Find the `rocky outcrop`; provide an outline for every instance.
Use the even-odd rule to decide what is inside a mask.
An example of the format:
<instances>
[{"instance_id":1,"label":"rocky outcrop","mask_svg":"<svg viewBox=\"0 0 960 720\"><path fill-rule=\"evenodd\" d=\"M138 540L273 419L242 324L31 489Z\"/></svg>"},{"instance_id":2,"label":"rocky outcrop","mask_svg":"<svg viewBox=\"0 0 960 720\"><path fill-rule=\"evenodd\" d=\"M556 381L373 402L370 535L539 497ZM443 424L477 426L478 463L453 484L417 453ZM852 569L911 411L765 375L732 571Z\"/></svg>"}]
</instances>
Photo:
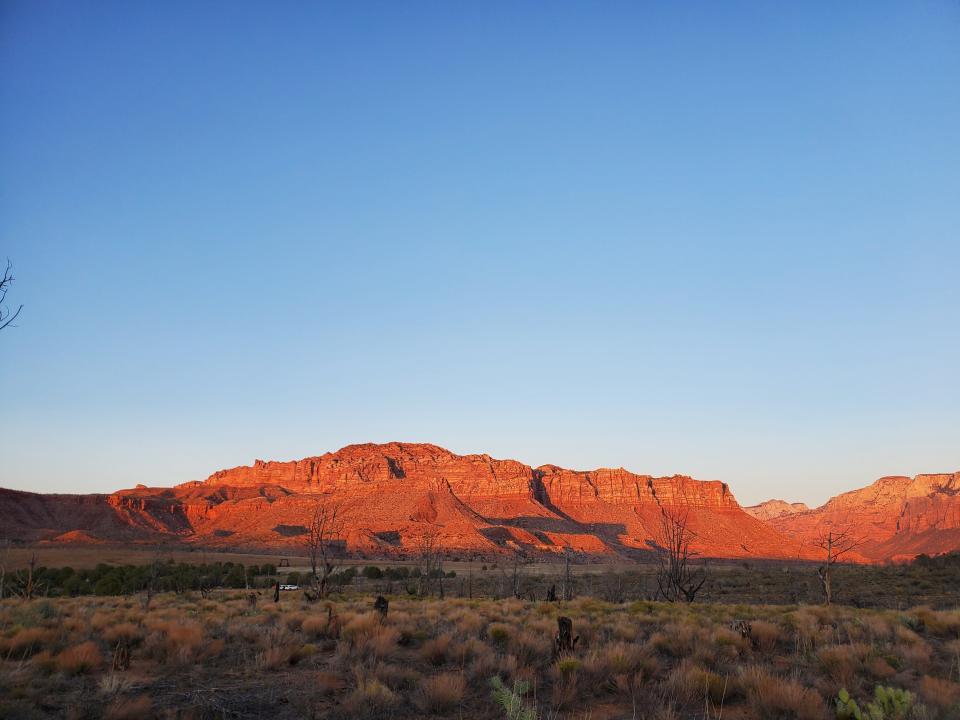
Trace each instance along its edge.
<instances>
[{"instance_id":1,"label":"rocky outcrop","mask_svg":"<svg viewBox=\"0 0 960 720\"><path fill-rule=\"evenodd\" d=\"M783 534L803 542L812 542L826 529L847 529L865 543L858 552L872 560L908 560L921 553L936 554L960 549L960 473L922 474L914 477L900 476L883 477L866 487L838 495L816 509L772 518L770 524Z\"/></svg>"},{"instance_id":2,"label":"rocky outcrop","mask_svg":"<svg viewBox=\"0 0 960 720\"><path fill-rule=\"evenodd\" d=\"M807 512L811 509L804 503L800 502L791 503L778 499L772 499L756 505L743 507L744 511L757 519L765 521L802 512Z\"/></svg>"},{"instance_id":3,"label":"rocky outcrop","mask_svg":"<svg viewBox=\"0 0 960 720\"><path fill-rule=\"evenodd\" d=\"M782 503L767 503L745 512L724 482L695 480L687 476L653 477L618 468L578 471L547 465L535 468L513 460L498 460L486 455L458 455L430 444L384 443L347 446L339 451L291 462L256 461L253 465L218 471L206 479L164 488L137 487L107 495L69 496L0 491L0 511L8 537L26 540L155 542L159 539L224 548L262 549L297 546L318 504L337 503L345 519L344 538L351 551L377 556L414 554L429 534L452 554L471 555L521 551L530 555L572 552L642 559L655 545L664 511L687 518L695 553L714 557L814 558L817 554L810 545L811 534L826 523L854 516L870 525L875 535L871 558L909 551L912 542L938 534L938 548L946 544L946 531L960 527L960 510L953 496L960 484L957 475L885 478L864 490L842 495L815 511Z\"/></svg>"}]
</instances>

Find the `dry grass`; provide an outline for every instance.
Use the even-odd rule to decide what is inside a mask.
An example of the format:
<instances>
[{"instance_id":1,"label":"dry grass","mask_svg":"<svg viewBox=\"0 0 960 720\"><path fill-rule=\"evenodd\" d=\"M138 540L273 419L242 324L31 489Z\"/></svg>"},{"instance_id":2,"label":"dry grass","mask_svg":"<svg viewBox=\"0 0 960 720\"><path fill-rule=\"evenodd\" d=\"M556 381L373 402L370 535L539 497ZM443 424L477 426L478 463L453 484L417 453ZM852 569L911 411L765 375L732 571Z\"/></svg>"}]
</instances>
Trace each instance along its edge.
<instances>
[{"instance_id":1,"label":"dry grass","mask_svg":"<svg viewBox=\"0 0 960 720\"><path fill-rule=\"evenodd\" d=\"M462 701L466 687L466 682L462 674L456 673L443 673L438 675L422 679L420 683L420 695L418 699L418 704L425 712L440 713L446 713L454 709Z\"/></svg>"},{"instance_id":2,"label":"dry grass","mask_svg":"<svg viewBox=\"0 0 960 720\"><path fill-rule=\"evenodd\" d=\"M878 683L914 692L918 708L908 720L954 720L960 716L960 613L922 608L898 612L845 608L661 604L649 602L615 605L588 598L561 603L451 599L440 601L392 597L386 620L371 611L370 598L341 598L334 601L332 626L325 607L288 594L279 602L249 603L244 592L219 592L210 596L158 595L146 611L130 598L80 598L33 602L0 600L0 717L67 717L78 707L100 707L91 717L120 718L182 717L361 718L413 718L444 715L492 720L504 716L491 697L490 677L498 674L508 686L519 680L531 683L523 701L544 719L641 717L647 720L716 719L738 720L829 720L835 696L844 687L864 706ZM574 652L555 657L551 642L560 614L571 618L580 640ZM118 648L129 652L129 668L113 663ZM732 628L736 620L750 623L746 638Z\"/></svg>"},{"instance_id":3,"label":"dry grass","mask_svg":"<svg viewBox=\"0 0 960 720\"><path fill-rule=\"evenodd\" d=\"M56 656L55 661L56 667L66 674L77 675L91 672L97 669L102 663L102 658L97 644L92 641L88 641L72 646L64 650Z\"/></svg>"}]
</instances>

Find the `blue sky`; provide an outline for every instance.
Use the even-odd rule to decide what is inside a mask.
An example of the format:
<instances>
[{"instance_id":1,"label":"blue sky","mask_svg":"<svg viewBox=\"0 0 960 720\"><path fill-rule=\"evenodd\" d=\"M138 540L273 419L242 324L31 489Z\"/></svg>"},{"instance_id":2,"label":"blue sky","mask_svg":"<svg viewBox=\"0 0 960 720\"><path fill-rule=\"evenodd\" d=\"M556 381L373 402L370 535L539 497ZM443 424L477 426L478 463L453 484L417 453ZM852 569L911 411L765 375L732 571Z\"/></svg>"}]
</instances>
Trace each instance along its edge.
<instances>
[{"instance_id":1,"label":"blue sky","mask_svg":"<svg viewBox=\"0 0 960 720\"><path fill-rule=\"evenodd\" d=\"M639 472L726 480L744 504L775 496L814 503L883 475L960 470L960 7L955 2L747 3L238 3L18 2L0 2L0 253L13 261L17 280L8 299L26 305L17 326L0 332L0 486L43 491L108 491L137 484L172 485L258 458L293 459L364 441L430 441L452 449L579 468L621 466Z\"/></svg>"}]
</instances>

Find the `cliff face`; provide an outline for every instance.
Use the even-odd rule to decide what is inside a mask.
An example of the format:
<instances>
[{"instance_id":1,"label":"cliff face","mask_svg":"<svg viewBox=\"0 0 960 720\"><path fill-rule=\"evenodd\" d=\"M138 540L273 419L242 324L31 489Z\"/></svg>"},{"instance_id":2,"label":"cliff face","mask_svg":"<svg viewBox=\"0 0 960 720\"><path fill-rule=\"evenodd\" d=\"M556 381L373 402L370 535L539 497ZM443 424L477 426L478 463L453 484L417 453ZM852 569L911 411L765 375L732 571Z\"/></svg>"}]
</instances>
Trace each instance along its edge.
<instances>
[{"instance_id":1,"label":"cliff face","mask_svg":"<svg viewBox=\"0 0 960 720\"><path fill-rule=\"evenodd\" d=\"M448 551L465 555L520 551L531 555L561 553L569 549L588 554L641 558L656 543L664 511L685 517L695 536L691 547L701 555L715 557L817 558L810 544L822 528L855 520L872 541L862 553L872 560L960 547L960 474L884 478L868 488L841 495L814 511L781 502L743 510L725 483L680 476L657 478L620 469L568 470L550 464L536 468L511 460L498 460L485 455L460 456L431 444L351 445L335 452L292 462L265 462L216 472L204 481L163 488L138 487L106 495L70 496L0 491L0 511L7 537L28 540L157 542L159 538L207 546L255 549L298 545L316 507L333 502L342 509L345 542L352 551L374 555L402 555L416 552L424 537L432 534Z\"/></svg>"},{"instance_id":2,"label":"cliff face","mask_svg":"<svg viewBox=\"0 0 960 720\"><path fill-rule=\"evenodd\" d=\"M447 550L466 554L522 551L534 555L574 551L592 554L642 558L658 537L663 508L686 517L695 534L694 549L703 555L723 557L796 557L805 555L799 543L787 541L775 530L744 513L725 483L700 481L684 476L657 478L617 469L574 471L548 465L536 468L511 460L498 460L485 455L459 456L435 445L392 443L381 445L351 445L336 452L292 462L265 462L219 471L202 482L189 482L170 488L135 487L108 495L73 496L1 492L0 511L7 520L10 536L27 540L155 542L159 538L220 547L261 548L298 545L317 505L335 502L345 519L344 536L351 551L382 555L414 553L426 535L434 535Z\"/></svg>"},{"instance_id":3,"label":"cliff face","mask_svg":"<svg viewBox=\"0 0 960 720\"><path fill-rule=\"evenodd\" d=\"M911 558L920 553L935 554L960 549L960 473L918 475L912 478L904 476L884 476L867 487L837 495L818 509L772 518L771 525L786 535L805 542L813 540L825 528L848 529L865 542L859 553L873 560L899 560Z\"/></svg>"}]
</instances>

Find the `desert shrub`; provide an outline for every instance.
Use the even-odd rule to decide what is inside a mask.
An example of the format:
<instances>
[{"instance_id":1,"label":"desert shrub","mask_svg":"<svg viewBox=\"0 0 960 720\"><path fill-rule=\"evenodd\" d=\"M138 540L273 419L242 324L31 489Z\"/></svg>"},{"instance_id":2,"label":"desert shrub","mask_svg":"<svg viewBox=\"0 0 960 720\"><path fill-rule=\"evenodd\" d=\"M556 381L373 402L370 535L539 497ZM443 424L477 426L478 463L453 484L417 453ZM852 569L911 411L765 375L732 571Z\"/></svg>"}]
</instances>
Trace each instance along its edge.
<instances>
[{"instance_id":1,"label":"desert shrub","mask_svg":"<svg viewBox=\"0 0 960 720\"><path fill-rule=\"evenodd\" d=\"M381 626L374 629L367 638L364 644L364 649L373 657L382 659L389 656L398 649L398 642L400 638L400 633L396 628Z\"/></svg>"},{"instance_id":2,"label":"desert shrub","mask_svg":"<svg viewBox=\"0 0 960 720\"><path fill-rule=\"evenodd\" d=\"M929 666L932 653L932 649L930 645L921 639L914 642L902 642L897 644L894 649L894 654L901 659L903 665L921 672L925 670Z\"/></svg>"},{"instance_id":3,"label":"desert shrub","mask_svg":"<svg viewBox=\"0 0 960 720\"><path fill-rule=\"evenodd\" d=\"M284 617L284 623L290 632L295 632L302 629L302 625L307 616L303 613L290 613Z\"/></svg>"},{"instance_id":4,"label":"desert shrub","mask_svg":"<svg viewBox=\"0 0 960 720\"><path fill-rule=\"evenodd\" d=\"M328 619L327 615L312 615L304 618L301 622L301 631L310 636L319 638L327 636L328 626Z\"/></svg>"},{"instance_id":5,"label":"desert shrub","mask_svg":"<svg viewBox=\"0 0 960 720\"><path fill-rule=\"evenodd\" d=\"M358 675L356 687L343 702L343 707L346 712L354 716L364 718L375 718L390 711L399 704L399 697L380 681L372 678L365 678Z\"/></svg>"},{"instance_id":6,"label":"desert shrub","mask_svg":"<svg viewBox=\"0 0 960 720\"><path fill-rule=\"evenodd\" d=\"M758 718L765 720L823 720L825 713L825 703L816 691L806 688L795 680L776 676L762 668L754 666L742 670L740 679L748 697L751 706Z\"/></svg>"},{"instance_id":7,"label":"desert shrub","mask_svg":"<svg viewBox=\"0 0 960 720\"><path fill-rule=\"evenodd\" d=\"M446 661L452 638L450 634L442 634L426 642L421 649L421 657L430 664L438 666L444 664Z\"/></svg>"},{"instance_id":8,"label":"desert shrub","mask_svg":"<svg viewBox=\"0 0 960 720\"><path fill-rule=\"evenodd\" d=\"M262 670L275 671L284 666L289 664L292 656L292 648L285 646L273 646L265 649L257 654L256 661L257 667Z\"/></svg>"},{"instance_id":9,"label":"desert shrub","mask_svg":"<svg viewBox=\"0 0 960 720\"><path fill-rule=\"evenodd\" d=\"M408 664L395 664L379 662L373 668L374 677L388 686L393 691L410 691L418 688L421 678L420 673Z\"/></svg>"},{"instance_id":10,"label":"desert shrub","mask_svg":"<svg viewBox=\"0 0 960 720\"><path fill-rule=\"evenodd\" d=\"M462 700L466 685L463 675L459 673L443 673L438 675L422 679L420 683L420 694L418 704L425 712L444 713L455 708Z\"/></svg>"},{"instance_id":11,"label":"desert shrub","mask_svg":"<svg viewBox=\"0 0 960 720\"><path fill-rule=\"evenodd\" d=\"M195 660L201 649L203 641L203 630L199 623L189 621L185 622L166 622L154 624L157 630L146 639L147 652L162 662L188 664Z\"/></svg>"},{"instance_id":12,"label":"desert shrub","mask_svg":"<svg viewBox=\"0 0 960 720\"><path fill-rule=\"evenodd\" d=\"M116 643L122 640L127 642L132 643L142 638L142 630L137 626L128 622L121 622L106 628L103 632L104 640L111 644Z\"/></svg>"},{"instance_id":13,"label":"desert shrub","mask_svg":"<svg viewBox=\"0 0 960 720\"><path fill-rule=\"evenodd\" d=\"M472 659L467 667L467 675L473 681L489 678L496 670L498 666L496 655L489 646L483 645L482 648L478 648Z\"/></svg>"},{"instance_id":14,"label":"desert shrub","mask_svg":"<svg viewBox=\"0 0 960 720\"><path fill-rule=\"evenodd\" d=\"M102 664L102 658L96 643L88 641L63 650L56 656L55 663L58 669L68 675L77 675L87 673L97 669Z\"/></svg>"},{"instance_id":15,"label":"desert shrub","mask_svg":"<svg viewBox=\"0 0 960 720\"><path fill-rule=\"evenodd\" d=\"M505 646L510 639L513 633L513 628L506 624L497 622L489 625L487 629L487 633L492 642L501 646Z\"/></svg>"},{"instance_id":16,"label":"desert shrub","mask_svg":"<svg viewBox=\"0 0 960 720\"><path fill-rule=\"evenodd\" d=\"M675 698L683 702L695 701L700 704L706 700L718 705L726 698L728 681L714 673L699 667L687 658L679 664L670 674L664 685L671 691Z\"/></svg>"},{"instance_id":17,"label":"desert shrub","mask_svg":"<svg viewBox=\"0 0 960 720\"><path fill-rule=\"evenodd\" d=\"M341 638L349 645L353 647L361 646L369 636L371 636L380 625L380 620L379 615L371 612L356 615L349 619L342 628L341 633Z\"/></svg>"},{"instance_id":18,"label":"desert shrub","mask_svg":"<svg viewBox=\"0 0 960 720\"><path fill-rule=\"evenodd\" d=\"M888 659L881 657L871 657L865 664L865 668L870 675L875 679L884 680L889 678L896 674L896 670L891 665Z\"/></svg>"},{"instance_id":19,"label":"desert shrub","mask_svg":"<svg viewBox=\"0 0 960 720\"><path fill-rule=\"evenodd\" d=\"M820 661L826 674L841 686L851 686L855 678L860 665L855 648L850 645L838 645L823 648L817 653L817 657Z\"/></svg>"},{"instance_id":20,"label":"desert shrub","mask_svg":"<svg viewBox=\"0 0 960 720\"><path fill-rule=\"evenodd\" d=\"M782 637L782 630L780 626L774 623L762 620L755 620L750 623L750 638L756 647L763 653L771 653L775 650L778 643Z\"/></svg>"},{"instance_id":21,"label":"desert shrub","mask_svg":"<svg viewBox=\"0 0 960 720\"><path fill-rule=\"evenodd\" d=\"M42 649L52 642L54 635L53 631L42 627L28 627L19 629L10 639L0 640L0 650L3 654L20 659L27 657Z\"/></svg>"},{"instance_id":22,"label":"desert shrub","mask_svg":"<svg viewBox=\"0 0 960 720\"><path fill-rule=\"evenodd\" d=\"M919 695L927 702L936 707L945 708L953 708L960 703L960 684L944 679L924 675L919 684Z\"/></svg>"},{"instance_id":23,"label":"desert shrub","mask_svg":"<svg viewBox=\"0 0 960 720\"><path fill-rule=\"evenodd\" d=\"M521 664L528 664L549 661L552 653L552 643L548 635L541 633L535 633L525 630L516 635L511 644L511 649Z\"/></svg>"}]
</instances>

